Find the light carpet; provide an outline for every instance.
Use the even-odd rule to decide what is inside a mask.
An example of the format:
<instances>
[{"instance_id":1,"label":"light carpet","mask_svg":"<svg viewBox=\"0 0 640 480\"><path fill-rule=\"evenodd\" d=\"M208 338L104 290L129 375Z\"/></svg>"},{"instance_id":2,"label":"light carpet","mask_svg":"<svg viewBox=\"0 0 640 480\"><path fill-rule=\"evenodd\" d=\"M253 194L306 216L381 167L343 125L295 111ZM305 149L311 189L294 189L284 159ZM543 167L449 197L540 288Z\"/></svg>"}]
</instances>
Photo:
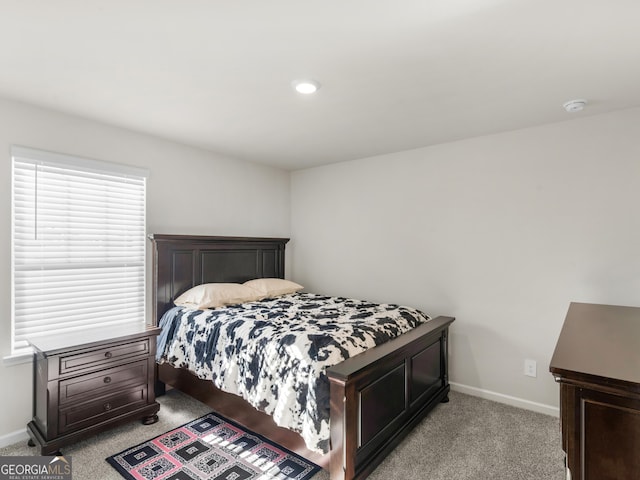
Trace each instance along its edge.
<instances>
[{"instance_id":1,"label":"light carpet","mask_svg":"<svg viewBox=\"0 0 640 480\"><path fill-rule=\"evenodd\" d=\"M564 480L563 459L558 419L553 417L454 392L450 392L450 403L438 405L383 462L370 476L370 480L410 479L449 480ZM103 433L63 449L63 454L72 456L74 480L122 480L120 475L103 459L128 447L182 425L209 412L209 407L177 391L171 391L157 399L161 405L159 422L147 427L136 421ZM0 455L34 455L38 452L23 442L0 449ZM328 472L320 471L312 480L329 480Z\"/></svg>"}]
</instances>

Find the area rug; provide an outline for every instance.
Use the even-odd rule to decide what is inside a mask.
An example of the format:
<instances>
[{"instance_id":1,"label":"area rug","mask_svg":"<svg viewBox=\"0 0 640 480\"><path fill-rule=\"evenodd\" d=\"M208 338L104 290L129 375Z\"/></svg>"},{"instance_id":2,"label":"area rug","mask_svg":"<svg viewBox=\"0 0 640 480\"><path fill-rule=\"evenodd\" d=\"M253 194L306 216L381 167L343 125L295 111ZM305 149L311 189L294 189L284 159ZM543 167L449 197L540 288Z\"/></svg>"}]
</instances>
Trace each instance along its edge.
<instances>
[{"instance_id":1,"label":"area rug","mask_svg":"<svg viewBox=\"0 0 640 480\"><path fill-rule=\"evenodd\" d=\"M180 427L140 444L127 449L106 459L125 479L134 480L267 480L271 479L286 480L308 480L320 470L319 466L216 413L210 413Z\"/></svg>"}]
</instances>

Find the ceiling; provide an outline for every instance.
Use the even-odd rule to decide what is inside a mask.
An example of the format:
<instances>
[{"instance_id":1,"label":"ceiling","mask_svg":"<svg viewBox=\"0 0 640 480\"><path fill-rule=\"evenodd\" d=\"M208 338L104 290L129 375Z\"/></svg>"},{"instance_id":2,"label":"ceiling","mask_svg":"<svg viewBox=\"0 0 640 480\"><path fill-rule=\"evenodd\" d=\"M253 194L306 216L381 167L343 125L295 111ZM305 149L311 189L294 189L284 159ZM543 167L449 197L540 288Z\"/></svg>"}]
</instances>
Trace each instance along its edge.
<instances>
[{"instance_id":1,"label":"ceiling","mask_svg":"<svg viewBox=\"0 0 640 480\"><path fill-rule=\"evenodd\" d=\"M294 169L354 159L622 109L640 105L640 2L633 0L320 0L0 0L0 96L15 99L196 146L235 158ZM292 80L311 77L323 85L314 96L304 96L292 90ZM590 105L580 113L566 114L561 104L576 98L586 98Z\"/></svg>"}]
</instances>

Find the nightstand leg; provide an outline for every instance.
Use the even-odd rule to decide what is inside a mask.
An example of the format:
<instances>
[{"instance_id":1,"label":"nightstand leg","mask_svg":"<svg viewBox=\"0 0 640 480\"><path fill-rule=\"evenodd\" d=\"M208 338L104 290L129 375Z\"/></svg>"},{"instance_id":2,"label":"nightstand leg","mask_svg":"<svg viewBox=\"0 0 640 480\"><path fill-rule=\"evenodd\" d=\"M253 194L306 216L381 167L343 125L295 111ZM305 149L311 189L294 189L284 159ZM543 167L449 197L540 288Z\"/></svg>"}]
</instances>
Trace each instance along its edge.
<instances>
[{"instance_id":1,"label":"nightstand leg","mask_svg":"<svg viewBox=\"0 0 640 480\"><path fill-rule=\"evenodd\" d=\"M142 423L145 425L150 425L156 423L159 419L158 415L154 415L156 414L149 416L145 417L142 419Z\"/></svg>"},{"instance_id":2,"label":"nightstand leg","mask_svg":"<svg viewBox=\"0 0 640 480\"><path fill-rule=\"evenodd\" d=\"M441 403L447 403L449 402L449 398L450 397L446 396L441 400Z\"/></svg>"},{"instance_id":3,"label":"nightstand leg","mask_svg":"<svg viewBox=\"0 0 640 480\"><path fill-rule=\"evenodd\" d=\"M27 443L28 446L31 447L35 447L35 445L34 441L30 438Z\"/></svg>"}]
</instances>

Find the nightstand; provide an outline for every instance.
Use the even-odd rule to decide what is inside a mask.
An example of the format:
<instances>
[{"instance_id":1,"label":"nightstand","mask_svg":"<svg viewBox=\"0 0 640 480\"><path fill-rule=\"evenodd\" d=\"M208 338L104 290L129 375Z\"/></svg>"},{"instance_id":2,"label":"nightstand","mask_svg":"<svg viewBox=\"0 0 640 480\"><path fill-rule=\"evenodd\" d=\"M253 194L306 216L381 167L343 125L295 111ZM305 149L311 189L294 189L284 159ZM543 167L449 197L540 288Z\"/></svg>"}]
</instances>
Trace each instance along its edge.
<instances>
[{"instance_id":1,"label":"nightstand","mask_svg":"<svg viewBox=\"0 0 640 480\"><path fill-rule=\"evenodd\" d=\"M27 432L30 437L29 446L39 446L41 455L49 455L60 451L62 447L117 425L141 418L145 424L156 423L159 404L155 401L154 380L156 337L160 332L159 328L142 324L92 329L88 331L28 338L34 350L33 420L27 424Z\"/></svg>"}]
</instances>

